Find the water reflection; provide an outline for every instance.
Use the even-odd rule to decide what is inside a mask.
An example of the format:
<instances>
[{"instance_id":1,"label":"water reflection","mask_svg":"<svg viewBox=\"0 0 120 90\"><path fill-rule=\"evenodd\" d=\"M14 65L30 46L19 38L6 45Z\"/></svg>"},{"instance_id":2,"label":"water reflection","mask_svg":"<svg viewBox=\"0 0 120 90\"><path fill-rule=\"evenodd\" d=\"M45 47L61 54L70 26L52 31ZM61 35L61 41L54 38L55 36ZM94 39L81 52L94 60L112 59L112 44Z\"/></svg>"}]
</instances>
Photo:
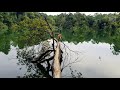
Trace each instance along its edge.
<instances>
[{"instance_id":1,"label":"water reflection","mask_svg":"<svg viewBox=\"0 0 120 90\"><path fill-rule=\"evenodd\" d=\"M52 41L50 42L45 41L41 43L41 44L30 47L27 47L23 49L18 49L17 52L17 56L19 63L17 64L22 65L26 65L27 71L22 78L24 77L25 78L52 78L52 69L53 57L53 53L49 52L51 53L45 53L49 51L47 50L51 51L51 47L49 47L53 45L51 45L52 43ZM71 62L70 63L70 59L66 58L66 55L64 53L63 58L63 61L61 65L62 71L64 71L64 69L74 63L76 63L78 58L75 61ZM71 71L71 76L68 77L78 78L78 77L80 78L82 74L80 73L81 72L77 73L77 75L74 75L72 68L71 67L69 71ZM64 52L65 53L67 52L68 53L67 51L70 51L66 49L65 48L66 52ZM47 46L46 48L46 43L47 44L50 44L48 45ZM39 57L39 59L37 58L35 57ZM36 63L36 59L38 60Z\"/></svg>"},{"instance_id":2,"label":"water reflection","mask_svg":"<svg viewBox=\"0 0 120 90\"><path fill-rule=\"evenodd\" d=\"M82 73L84 77L91 78L104 78L115 77L113 78L117 77L120 77L120 70L119 72L120 66L120 55L114 55L111 50L110 47L110 45L106 43L92 44L92 42L88 42L78 43L77 45L71 44L67 42L65 43L73 49L71 50L75 50L84 51L84 52L81 56L81 57L85 57L81 61L80 63L76 63L72 65L72 68L76 69L76 70L81 72ZM67 71L70 69L66 69L64 72L64 73L68 72L67 74L69 73L70 75L70 72ZM73 57L72 55L71 57Z\"/></svg>"},{"instance_id":3,"label":"water reflection","mask_svg":"<svg viewBox=\"0 0 120 90\"><path fill-rule=\"evenodd\" d=\"M2 35L0 35L0 51L6 54L6 56L9 52L10 50L10 36L8 34L8 36L4 34Z\"/></svg>"},{"instance_id":4,"label":"water reflection","mask_svg":"<svg viewBox=\"0 0 120 90\"><path fill-rule=\"evenodd\" d=\"M61 68L62 67L66 66L63 64L65 64L68 66L64 68L62 72L62 76L63 78L67 78L71 77L74 78L79 77L80 79L82 75L82 77L88 77L86 78L93 77L91 78L99 77L97 78L105 77L109 78L110 77L120 77L120 70L119 72L120 66L120 62L119 58L120 58L119 52L120 54L119 41L119 37L118 39L112 38L114 39L106 38L96 38L92 39L88 38L91 40L86 41L86 39L76 39L72 38L69 42L65 41L67 42L64 41L64 44L67 46L65 50L63 43L62 45L63 53L64 51L63 58L63 62ZM34 42L35 41L32 41L27 43L23 43L22 39L14 36L13 34L7 35L4 34L0 36L0 77L2 78L6 77L5 78L19 77L22 78L43 78L47 77L51 78L52 74L51 69L51 67L48 68L48 63L46 62L41 64L37 63L31 63L31 59L32 60L38 55L43 53L45 48L41 51L41 42L39 45L39 40ZM50 58L51 55L47 55L47 57L44 57L42 60ZM71 51L77 51L81 53L77 54L74 52ZM79 62L73 63L76 59ZM71 63L73 64L67 65L69 63ZM53 61L50 61L50 65L52 62ZM69 49L67 48L68 46L69 48Z\"/></svg>"},{"instance_id":5,"label":"water reflection","mask_svg":"<svg viewBox=\"0 0 120 90\"><path fill-rule=\"evenodd\" d=\"M75 58L79 57L78 60L79 62L71 64L63 70L62 75L63 78L67 78L77 76L77 75L81 76L81 72L83 77L92 78L90 77L94 78L96 77L101 78L108 77L106 78L113 77L120 77L120 70L119 72L120 66L120 59L119 61L120 55L115 55L113 54L111 48L110 50L111 45L106 43L93 44L92 42L87 42L79 43L76 45L73 43L64 42L71 50L75 51L79 51L82 53L78 54L78 55L73 52L70 52L67 48L66 51L69 55L69 56L65 58L63 55L64 59L68 60L67 62L66 60L66 64L70 62L69 61L71 62L75 60ZM16 76L27 78L37 78L50 77L51 73L46 72L47 68L45 67L47 66L46 63L37 65L32 63L31 62L30 57L34 58L33 57L35 52L34 50L37 50L41 48L40 45L35 45L33 51L33 47L26 48L22 49L18 49L18 47L11 46L10 48L11 48L8 54L6 55L2 52L0 52L0 57L1 61L0 66L0 76L1 78L6 77L6 78L11 77L18 77ZM16 58L16 56L19 56L19 58ZM29 55L28 53L29 51ZM70 66L72 67L69 67ZM38 68L39 67L41 68ZM22 70L19 70L20 69Z\"/></svg>"},{"instance_id":6,"label":"water reflection","mask_svg":"<svg viewBox=\"0 0 120 90\"><path fill-rule=\"evenodd\" d=\"M18 59L16 59L17 51L16 52L16 47L10 46L10 50L8 54L7 55L2 52L0 52L0 78L16 78L16 76L21 75L19 76L23 76L26 71L25 66L19 66L15 63L18 63ZM19 68L24 68L21 70L19 70Z\"/></svg>"}]
</instances>

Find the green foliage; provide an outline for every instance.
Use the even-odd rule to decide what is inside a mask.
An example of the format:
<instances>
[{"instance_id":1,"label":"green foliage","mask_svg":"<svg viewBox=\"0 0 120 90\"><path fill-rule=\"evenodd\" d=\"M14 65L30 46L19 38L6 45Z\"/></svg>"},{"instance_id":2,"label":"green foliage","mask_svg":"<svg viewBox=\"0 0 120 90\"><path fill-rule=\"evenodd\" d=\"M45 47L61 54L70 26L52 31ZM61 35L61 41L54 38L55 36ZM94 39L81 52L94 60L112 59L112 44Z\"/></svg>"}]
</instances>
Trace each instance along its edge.
<instances>
[{"instance_id":1,"label":"green foliage","mask_svg":"<svg viewBox=\"0 0 120 90\"><path fill-rule=\"evenodd\" d=\"M42 16L37 12L0 12L0 35L4 35L5 34L9 36L8 33L11 33L12 35L12 36L11 40L13 41L13 45L17 45L21 48L22 48L27 45L29 45L29 46L37 44L42 41L48 38L49 38L48 32L50 32L50 30L47 25L43 17L44 16L46 17L50 25L50 26L55 33L62 33L62 38L63 40L71 42L71 41L76 42L90 41L91 39L95 42L97 43L100 42L104 42L112 44L113 42L114 46L114 50L117 52L119 52L120 32L120 13L108 14L109 15L103 14L96 14L93 16L89 15L87 16L78 12L77 12L74 14L71 13L67 14L63 13L59 15L54 16L50 15L47 15L41 12Z\"/></svg>"},{"instance_id":2,"label":"green foliage","mask_svg":"<svg viewBox=\"0 0 120 90\"><path fill-rule=\"evenodd\" d=\"M6 25L1 22L0 23L0 33L4 33L7 32L8 28L7 25Z\"/></svg>"},{"instance_id":3,"label":"green foliage","mask_svg":"<svg viewBox=\"0 0 120 90\"><path fill-rule=\"evenodd\" d=\"M5 36L7 35L3 34L1 35L0 36L0 51L1 51L6 54L8 54L8 53L10 50L10 36Z\"/></svg>"},{"instance_id":4,"label":"green foliage","mask_svg":"<svg viewBox=\"0 0 120 90\"><path fill-rule=\"evenodd\" d=\"M39 15L39 13L35 12L36 13L32 12L1 12L0 15L0 36L6 35L4 36L7 37L8 37L12 35L12 36L7 43L8 43L9 48L10 46L10 41L14 41L13 42L12 44L16 46L17 44L19 48L24 48L25 46L29 46L34 45L39 43L47 38L48 38L48 36L47 31L49 30L47 25L42 16ZM6 40L2 39L3 37L0 39L2 40L1 42L2 43L1 46L1 50L2 52L4 48L3 48L6 44L4 43L5 41ZM3 43L3 40L5 40L4 41ZM7 47L6 48L7 50Z\"/></svg>"}]
</instances>

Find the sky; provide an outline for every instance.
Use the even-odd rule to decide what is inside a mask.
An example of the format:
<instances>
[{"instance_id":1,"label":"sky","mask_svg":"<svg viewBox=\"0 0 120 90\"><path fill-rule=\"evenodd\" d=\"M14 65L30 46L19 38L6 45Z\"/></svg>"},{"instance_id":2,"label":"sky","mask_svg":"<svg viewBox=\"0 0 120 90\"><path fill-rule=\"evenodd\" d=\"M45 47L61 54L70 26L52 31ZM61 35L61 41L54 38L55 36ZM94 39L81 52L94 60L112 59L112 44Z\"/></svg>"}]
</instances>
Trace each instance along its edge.
<instances>
[{"instance_id":1,"label":"sky","mask_svg":"<svg viewBox=\"0 0 120 90\"><path fill-rule=\"evenodd\" d=\"M87 15L91 15L89 14L94 15L96 13L107 14L112 13L116 13L114 12L81 12L79 13L83 13ZM42 13L46 13L48 15L60 15L58 14L64 13L68 14L69 12L42 12ZM74 12L70 12L71 13L76 13Z\"/></svg>"}]
</instances>

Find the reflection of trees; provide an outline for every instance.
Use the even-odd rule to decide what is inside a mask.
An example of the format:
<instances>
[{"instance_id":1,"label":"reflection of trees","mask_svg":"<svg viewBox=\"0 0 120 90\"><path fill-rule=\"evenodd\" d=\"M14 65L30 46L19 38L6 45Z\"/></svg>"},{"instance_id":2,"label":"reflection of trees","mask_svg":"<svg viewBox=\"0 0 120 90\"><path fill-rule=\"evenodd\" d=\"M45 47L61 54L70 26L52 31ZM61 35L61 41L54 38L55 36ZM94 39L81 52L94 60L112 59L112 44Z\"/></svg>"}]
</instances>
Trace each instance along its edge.
<instances>
[{"instance_id":1,"label":"reflection of trees","mask_svg":"<svg viewBox=\"0 0 120 90\"><path fill-rule=\"evenodd\" d=\"M0 37L0 51L1 51L7 55L10 50L10 37L9 39L10 35L6 36L8 35L2 34Z\"/></svg>"},{"instance_id":2,"label":"reflection of trees","mask_svg":"<svg viewBox=\"0 0 120 90\"><path fill-rule=\"evenodd\" d=\"M113 51L111 52L115 55L119 55L120 51L120 44L115 44L117 43L119 42L117 42L113 45L113 49L112 47Z\"/></svg>"},{"instance_id":3,"label":"reflection of trees","mask_svg":"<svg viewBox=\"0 0 120 90\"><path fill-rule=\"evenodd\" d=\"M66 34L65 30L63 33L64 39L64 41L74 42L74 44L78 44L76 43L87 41L85 42L90 41L91 41L91 39L93 44L98 43L96 44L100 43L98 42L109 43L110 45L113 44L112 48L112 52L114 55L118 55L120 52L120 35L118 34L117 33L117 29L116 32L113 34L115 35L107 33L105 29L101 30L103 31L99 30L101 31L97 30L98 31L93 30L89 31L88 29L88 32L82 32L81 28L80 30L77 30L74 34L73 36L72 33L68 32ZM68 34L69 33L71 34Z\"/></svg>"},{"instance_id":4,"label":"reflection of trees","mask_svg":"<svg viewBox=\"0 0 120 90\"><path fill-rule=\"evenodd\" d=\"M47 77L51 78L52 76L49 74L50 70L50 66L48 70L48 63L44 62L43 64L42 62L45 61L45 58L50 57L47 55L46 57L44 54L41 60L38 60L41 62L34 63L32 63L32 61L35 62L33 60L37 61L35 60L37 60L36 55L37 57L40 53L40 55L46 52L46 50L43 50L46 48L42 48L40 51L36 52L34 47L30 48L32 49L26 48L24 49L26 50L18 50L17 57L19 60L19 64L24 65L28 66L27 67L27 72L24 77L27 78L38 78ZM41 46L40 44L39 48ZM44 57L44 60L43 58Z\"/></svg>"},{"instance_id":5,"label":"reflection of trees","mask_svg":"<svg viewBox=\"0 0 120 90\"><path fill-rule=\"evenodd\" d=\"M80 72L75 71L77 70L73 71L71 67L72 66L69 67L71 72L71 77L74 78L83 78L82 75L82 73ZM76 74L78 75L75 75Z\"/></svg>"},{"instance_id":6,"label":"reflection of trees","mask_svg":"<svg viewBox=\"0 0 120 90\"><path fill-rule=\"evenodd\" d=\"M27 47L21 50L19 48L17 51L17 57L19 61L18 65L19 64L24 65L27 67L27 71L22 78L52 78L52 69L53 55L54 55L52 50L51 49L47 44L46 46L46 40L45 42L40 44L37 49L36 47L35 49L35 46L34 46L30 48ZM75 61L71 62L69 61L67 57L68 57L68 53L66 51L65 49L64 53L66 53L65 56L66 56L63 61L61 65L62 69L62 72L64 68L68 67L72 64L78 62L78 60L77 60L78 58ZM71 78L75 78L77 77L81 78L80 77L82 74L79 73L76 77L76 75L74 75L72 68L70 69L71 73ZM68 48L70 50L67 46L64 46L64 48ZM71 52L77 53L79 52L75 52L71 50Z\"/></svg>"}]
</instances>

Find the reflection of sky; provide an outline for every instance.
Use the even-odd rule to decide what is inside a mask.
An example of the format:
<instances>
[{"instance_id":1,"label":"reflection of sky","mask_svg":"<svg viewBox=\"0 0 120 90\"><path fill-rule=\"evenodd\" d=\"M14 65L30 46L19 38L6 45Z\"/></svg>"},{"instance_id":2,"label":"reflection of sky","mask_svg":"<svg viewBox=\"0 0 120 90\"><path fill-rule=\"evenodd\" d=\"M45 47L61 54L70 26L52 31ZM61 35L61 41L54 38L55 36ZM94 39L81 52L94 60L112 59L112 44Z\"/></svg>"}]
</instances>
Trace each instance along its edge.
<instances>
[{"instance_id":1,"label":"reflection of sky","mask_svg":"<svg viewBox=\"0 0 120 90\"><path fill-rule=\"evenodd\" d=\"M19 76L20 74L20 76L24 74L25 70L26 69L19 70L20 66L17 65L17 61L18 62L15 58L16 58L16 51L14 47L11 47L11 50L8 55L3 54L5 53L0 52L0 78L16 78L16 76Z\"/></svg>"},{"instance_id":2,"label":"reflection of sky","mask_svg":"<svg viewBox=\"0 0 120 90\"><path fill-rule=\"evenodd\" d=\"M64 43L72 50L76 51L80 51L79 58L78 60L82 60L80 62L73 64L72 65L73 70L77 70L77 72L81 72L83 75L83 77L92 77L92 78L96 77L101 78L108 77L120 77L120 55L113 55L112 51L110 49L110 45L105 43L93 44L91 42L87 43L86 42L80 43L79 42L76 46L74 43L70 43L66 42ZM16 58L16 49L13 47L11 47L11 49L8 55L3 54L5 53L0 52L0 78L9 78L13 77L13 78L17 76L22 76L26 71L25 67L15 64L18 62L17 59L13 59ZM75 58L77 58L76 54L75 54L71 52L69 55L68 60L75 60ZM63 75L65 74L69 74L66 76L69 76L70 71L71 70L66 68L66 69L63 70ZM23 67L23 69L21 70L18 69L21 67ZM37 46L36 48L38 49Z\"/></svg>"},{"instance_id":3,"label":"reflection of sky","mask_svg":"<svg viewBox=\"0 0 120 90\"><path fill-rule=\"evenodd\" d=\"M79 50L80 51L85 53L79 55L82 55L80 56L81 58L79 58L80 60L83 57L84 57L82 61L78 63L72 65L72 67L78 71L80 71L83 75L85 77L89 77L87 78L91 77L93 78L96 77L100 78L109 77L120 77L120 55L116 55L118 56L112 54L112 51L110 49L110 45L105 43L93 44L91 42L87 43L85 42L81 44L82 43L80 43L76 45L72 44L74 43L71 44L66 42L67 45L70 46L71 49L77 51ZM75 54L74 57L76 57ZM65 71L66 73L66 70Z\"/></svg>"}]
</instances>

